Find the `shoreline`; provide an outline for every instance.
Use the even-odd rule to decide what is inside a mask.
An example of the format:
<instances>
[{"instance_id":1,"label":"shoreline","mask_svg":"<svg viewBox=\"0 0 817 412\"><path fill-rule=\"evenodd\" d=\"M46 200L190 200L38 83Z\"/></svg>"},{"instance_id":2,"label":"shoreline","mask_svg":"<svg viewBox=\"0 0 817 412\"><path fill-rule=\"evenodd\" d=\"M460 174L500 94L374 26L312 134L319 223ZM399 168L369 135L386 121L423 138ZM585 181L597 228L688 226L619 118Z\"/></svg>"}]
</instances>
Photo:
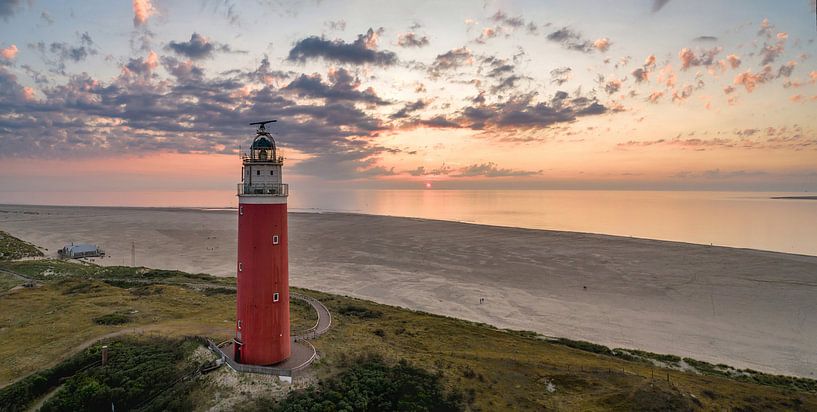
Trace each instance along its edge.
<instances>
[{"instance_id":1,"label":"shoreline","mask_svg":"<svg viewBox=\"0 0 817 412\"><path fill-rule=\"evenodd\" d=\"M304 213L290 214L290 285L362 298L381 303L508 328L626 348L672 354L766 372L813 378L817 365L812 343L817 341L817 318L811 318L817 299L817 257L785 253L596 234L484 225L464 222L332 212ZM109 208L107 213L91 213L82 207L12 207L19 213L35 211L43 214L12 221L7 213L0 213L0 230L49 249L51 255L65 240L74 239L101 244L110 257L94 262L105 265L130 265L132 241L136 243L136 266L234 277L237 217L233 212L180 209Z\"/></svg>"},{"instance_id":2,"label":"shoreline","mask_svg":"<svg viewBox=\"0 0 817 412\"><path fill-rule=\"evenodd\" d=\"M598 236L613 238L628 239L700 246L730 249L753 252L797 256L808 258L817 258L817 254L813 255L754 248L690 242L679 240L620 235L607 233L578 231L504 225L462 220L451 220L398 215L376 214L362 212L313 209L309 211L302 209L289 209L288 214L321 215L345 215L392 218L434 222L456 223L493 228L515 229L528 230L558 234L574 234ZM238 208L230 207L161 207L139 206L77 206L53 205L4 204L0 203L0 214L5 213L2 209L7 207L62 208L86 208L124 210L167 211L191 211L207 213L237 213ZM803 200L799 197L773 197L769 199L792 199ZM817 196L808 198L817 200Z\"/></svg>"}]
</instances>

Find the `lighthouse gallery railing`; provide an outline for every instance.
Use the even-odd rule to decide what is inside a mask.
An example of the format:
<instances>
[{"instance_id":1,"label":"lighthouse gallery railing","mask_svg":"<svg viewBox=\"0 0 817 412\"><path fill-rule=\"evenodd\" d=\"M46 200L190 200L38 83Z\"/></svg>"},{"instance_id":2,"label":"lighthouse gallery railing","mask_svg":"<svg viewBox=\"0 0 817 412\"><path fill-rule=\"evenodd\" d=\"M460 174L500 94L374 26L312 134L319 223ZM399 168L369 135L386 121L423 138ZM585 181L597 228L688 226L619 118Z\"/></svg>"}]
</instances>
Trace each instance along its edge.
<instances>
[{"instance_id":1,"label":"lighthouse gallery railing","mask_svg":"<svg viewBox=\"0 0 817 412\"><path fill-rule=\"evenodd\" d=\"M251 184L247 183L240 183L237 185L238 195L281 196L288 196L288 184L256 183Z\"/></svg>"}]
</instances>

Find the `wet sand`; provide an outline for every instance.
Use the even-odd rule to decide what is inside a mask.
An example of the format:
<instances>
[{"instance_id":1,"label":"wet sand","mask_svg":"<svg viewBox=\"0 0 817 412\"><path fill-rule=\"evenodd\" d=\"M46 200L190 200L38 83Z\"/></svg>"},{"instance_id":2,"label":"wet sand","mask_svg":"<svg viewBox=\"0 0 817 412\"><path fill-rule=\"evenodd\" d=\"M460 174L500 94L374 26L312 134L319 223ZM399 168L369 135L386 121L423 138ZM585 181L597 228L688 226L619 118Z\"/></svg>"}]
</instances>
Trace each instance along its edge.
<instances>
[{"instance_id":1,"label":"wet sand","mask_svg":"<svg viewBox=\"0 0 817 412\"><path fill-rule=\"evenodd\" d=\"M817 257L590 234L497 227L430 220L346 214L291 214L290 219L290 275L292 285L336 293L511 328L623 347L680 355L738 367L816 378L817 363ZM136 265L233 276L235 268L236 212L186 209L155 209L25 206L0 206L0 229L49 249L50 255L69 241L97 243L109 253L101 264L131 264L131 245L136 244Z\"/></svg>"}]
</instances>

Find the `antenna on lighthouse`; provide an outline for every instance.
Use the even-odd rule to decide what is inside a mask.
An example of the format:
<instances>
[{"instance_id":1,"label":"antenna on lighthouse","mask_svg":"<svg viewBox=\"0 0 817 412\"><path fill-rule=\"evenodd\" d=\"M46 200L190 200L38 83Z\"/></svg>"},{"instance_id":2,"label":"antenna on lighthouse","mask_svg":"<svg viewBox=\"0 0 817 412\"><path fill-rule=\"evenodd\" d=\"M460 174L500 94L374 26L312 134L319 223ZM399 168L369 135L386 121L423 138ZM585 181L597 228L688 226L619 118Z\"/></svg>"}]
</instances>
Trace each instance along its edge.
<instances>
[{"instance_id":1,"label":"antenna on lighthouse","mask_svg":"<svg viewBox=\"0 0 817 412\"><path fill-rule=\"evenodd\" d=\"M269 121L265 121L249 123L249 125L258 125L258 128L257 133L260 134L267 134L266 130L265 125L269 123L277 122L277 120L267 120Z\"/></svg>"}]
</instances>

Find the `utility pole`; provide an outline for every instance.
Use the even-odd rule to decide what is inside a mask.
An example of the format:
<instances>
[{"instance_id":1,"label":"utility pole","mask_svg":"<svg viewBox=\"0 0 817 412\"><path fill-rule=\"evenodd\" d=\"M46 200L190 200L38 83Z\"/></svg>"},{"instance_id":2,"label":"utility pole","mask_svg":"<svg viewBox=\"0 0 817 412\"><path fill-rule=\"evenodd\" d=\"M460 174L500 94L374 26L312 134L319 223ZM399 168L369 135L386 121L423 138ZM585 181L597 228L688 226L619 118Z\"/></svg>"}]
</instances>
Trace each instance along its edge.
<instances>
[{"instance_id":1,"label":"utility pole","mask_svg":"<svg viewBox=\"0 0 817 412\"><path fill-rule=\"evenodd\" d=\"M131 256L131 266L134 267L136 266L136 256L135 241L132 241Z\"/></svg>"}]
</instances>

